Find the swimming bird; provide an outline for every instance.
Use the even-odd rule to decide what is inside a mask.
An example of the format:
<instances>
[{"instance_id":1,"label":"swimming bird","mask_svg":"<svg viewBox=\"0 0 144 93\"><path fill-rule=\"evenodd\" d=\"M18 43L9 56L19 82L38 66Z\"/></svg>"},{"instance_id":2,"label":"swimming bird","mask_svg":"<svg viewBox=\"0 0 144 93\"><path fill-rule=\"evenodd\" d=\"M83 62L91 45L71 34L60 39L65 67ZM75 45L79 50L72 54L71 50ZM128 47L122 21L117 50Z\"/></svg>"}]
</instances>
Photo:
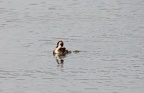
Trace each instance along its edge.
<instances>
[{"instance_id":1,"label":"swimming bird","mask_svg":"<svg viewBox=\"0 0 144 93\"><path fill-rule=\"evenodd\" d=\"M61 40L62 41L58 41L57 45L54 51L53 52L54 56L55 54L59 55L63 55L62 56L67 54L72 52L65 49L67 48L63 47L64 46L64 42Z\"/></svg>"}]
</instances>

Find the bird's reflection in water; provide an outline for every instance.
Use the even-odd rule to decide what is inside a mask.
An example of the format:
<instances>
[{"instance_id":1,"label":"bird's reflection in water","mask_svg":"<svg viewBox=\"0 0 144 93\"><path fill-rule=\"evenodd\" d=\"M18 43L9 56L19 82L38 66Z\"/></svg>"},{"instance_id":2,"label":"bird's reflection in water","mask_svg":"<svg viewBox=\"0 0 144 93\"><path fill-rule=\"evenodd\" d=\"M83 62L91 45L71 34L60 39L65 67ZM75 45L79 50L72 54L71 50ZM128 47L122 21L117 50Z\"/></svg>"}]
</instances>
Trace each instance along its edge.
<instances>
[{"instance_id":1,"label":"bird's reflection in water","mask_svg":"<svg viewBox=\"0 0 144 93\"><path fill-rule=\"evenodd\" d=\"M63 67L64 62L64 58L67 56L65 55L53 54L56 59L56 61L58 65L58 67Z\"/></svg>"}]
</instances>

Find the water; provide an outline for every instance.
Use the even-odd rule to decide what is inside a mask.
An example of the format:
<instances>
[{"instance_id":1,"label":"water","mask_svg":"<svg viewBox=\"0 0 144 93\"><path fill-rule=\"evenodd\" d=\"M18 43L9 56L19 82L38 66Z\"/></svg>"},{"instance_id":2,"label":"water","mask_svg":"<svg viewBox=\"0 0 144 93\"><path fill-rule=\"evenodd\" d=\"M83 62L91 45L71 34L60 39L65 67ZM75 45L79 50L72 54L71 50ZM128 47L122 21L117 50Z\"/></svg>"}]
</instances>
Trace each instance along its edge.
<instances>
[{"instance_id":1,"label":"water","mask_svg":"<svg viewBox=\"0 0 144 93\"><path fill-rule=\"evenodd\" d=\"M95 0L25 0L0 0L0 70L0 93L143 93L144 89L144 20L144 1L142 0ZM59 40L63 40L67 49L72 50L78 50L82 52L75 54L74 53L67 55L64 59L64 64L57 64L56 60L52 53L56 45Z\"/></svg>"}]
</instances>

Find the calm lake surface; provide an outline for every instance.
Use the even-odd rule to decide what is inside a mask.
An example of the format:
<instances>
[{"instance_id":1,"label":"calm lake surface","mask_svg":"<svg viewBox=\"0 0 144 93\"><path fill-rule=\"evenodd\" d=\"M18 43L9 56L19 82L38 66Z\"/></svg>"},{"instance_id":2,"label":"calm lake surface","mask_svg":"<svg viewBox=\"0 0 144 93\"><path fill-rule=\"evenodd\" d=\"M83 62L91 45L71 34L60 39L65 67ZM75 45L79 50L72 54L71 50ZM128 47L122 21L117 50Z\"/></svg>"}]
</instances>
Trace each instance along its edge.
<instances>
[{"instance_id":1,"label":"calm lake surface","mask_svg":"<svg viewBox=\"0 0 144 93\"><path fill-rule=\"evenodd\" d=\"M0 93L144 93L144 0L0 0ZM59 40L63 40L67 49L72 50L78 50L82 52L76 53L72 53L66 56L63 64L57 64L56 60L52 53L56 45Z\"/></svg>"}]
</instances>

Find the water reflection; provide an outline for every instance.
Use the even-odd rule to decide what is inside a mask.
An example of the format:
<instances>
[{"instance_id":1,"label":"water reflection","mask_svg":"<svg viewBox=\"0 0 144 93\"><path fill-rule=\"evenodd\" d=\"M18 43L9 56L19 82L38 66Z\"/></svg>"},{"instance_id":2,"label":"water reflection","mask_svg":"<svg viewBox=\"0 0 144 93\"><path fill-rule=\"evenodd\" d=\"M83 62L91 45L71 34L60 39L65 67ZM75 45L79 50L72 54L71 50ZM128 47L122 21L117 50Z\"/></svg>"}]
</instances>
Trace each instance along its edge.
<instances>
[{"instance_id":1,"label":"water reflection","mask_svg":"<svg viewBox=\"0 0 144 93\"><path fill-rule=\"evenodd\" d=\"M53 54L56 59L56 62L59 64L64 64L64 58L67 56L65 55Z\"/></svg>"}]
</instances>

